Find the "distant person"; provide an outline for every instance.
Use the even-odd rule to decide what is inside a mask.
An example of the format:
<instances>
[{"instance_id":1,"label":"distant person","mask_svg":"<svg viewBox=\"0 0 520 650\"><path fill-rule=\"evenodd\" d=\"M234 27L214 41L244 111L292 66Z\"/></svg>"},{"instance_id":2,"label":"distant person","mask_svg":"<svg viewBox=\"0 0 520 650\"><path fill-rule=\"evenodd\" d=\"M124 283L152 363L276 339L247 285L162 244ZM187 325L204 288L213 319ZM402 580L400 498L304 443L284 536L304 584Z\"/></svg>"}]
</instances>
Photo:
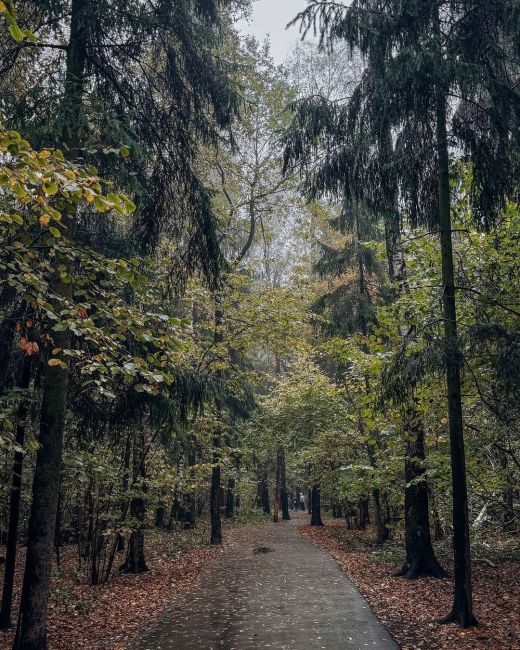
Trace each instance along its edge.
<instances>
[{"instance_id":1,"label":"distant person","mask_svg":"<svg viewBox=\"0 0 520 650\"><path fill-rule=\"evenodd\" d=\"M303 493L300 493L299 500L300 509L303 511L305 510L305 498Z\"/></svg>"}]
</instances>

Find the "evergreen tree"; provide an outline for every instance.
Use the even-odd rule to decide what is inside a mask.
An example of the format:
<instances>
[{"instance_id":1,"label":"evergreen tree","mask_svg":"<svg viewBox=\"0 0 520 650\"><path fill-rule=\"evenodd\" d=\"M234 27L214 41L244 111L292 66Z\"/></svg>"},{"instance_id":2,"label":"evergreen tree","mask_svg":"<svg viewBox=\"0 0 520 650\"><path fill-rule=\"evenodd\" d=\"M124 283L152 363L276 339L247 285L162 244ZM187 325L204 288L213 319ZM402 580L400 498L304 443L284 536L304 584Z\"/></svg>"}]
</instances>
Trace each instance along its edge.
<instances>
[{"instance_id":1,"label":"evergreen tree","mask_svg":"<svg viewBox=\"0 0 520 650\"><path fill-rule=\"evenodd\" d=\"M518 45L516 2L499 0L490 6L478 0L451 2L446 0L411 2L356 0L346 13L345 8L325 1L311 0L308 9L299 17L307 27L319 20L322 33L350 38L369 58L384 49L386 68L382 89L387 115L399 138L398 150L405 162L400 173L400 190L412 221L431 224L439 231L442 261L445 360L452 468L455 584L453 607L445 622L454 621L465 627L473 624L468 512L460 379L461 363L457 324L453 255L449 153L451 141L456 142L474 166L472 192L475 219L482 224L492 221L504 207L507 198L516 198L515 174L517 161L518 133L517 55ZM429 191L435 184L438 192L433 200ZM492 168L499 161L500 175ZM459 116L474 117L471 122Z\"/></svg>"},{"instance_id":2,"label":"evergreen tree","mask_svg":"<svg viewBox=\"0 0 520 650\"><path fill-rule=\"evenodd\" d=\"M364 66L348 99L331 100L320 95L306 98L294 104L294 121L286 135L286 164L298 164L304 176L304 186L311 197L331 195L351 206L350 212L357 212L358 243L363 228L364 239L375 239L372 224L383 218L389 279L398 295L409 294L409 289L401 242L401 224L397 167L402 164L402 156L397 158L384 94L386 49L383 39L378 35L379 17L374 13L373 41ZM424 425L415 407L412 385L401 405L401 426L407 449L405 461L405 522L406 560L399 574L411 579L425 574L437 577L447 577L435 556L431 541L425 463ZM340 36L324 31L321 38L327 37L329 47L346 42L352 48L357 46L357 33L342 32ZM364 288L363 263L359 260L359 299L365 302L369 294ZM352 304L344 302L342 316L346 323L356 310ZM414 329L401 324L398 331L404 340L412 335ZM357 329L366 335L368 331L366 322L359 321ZM379 498L377 493L374 498L377 505Z\"/></svg>"}]
</instances>

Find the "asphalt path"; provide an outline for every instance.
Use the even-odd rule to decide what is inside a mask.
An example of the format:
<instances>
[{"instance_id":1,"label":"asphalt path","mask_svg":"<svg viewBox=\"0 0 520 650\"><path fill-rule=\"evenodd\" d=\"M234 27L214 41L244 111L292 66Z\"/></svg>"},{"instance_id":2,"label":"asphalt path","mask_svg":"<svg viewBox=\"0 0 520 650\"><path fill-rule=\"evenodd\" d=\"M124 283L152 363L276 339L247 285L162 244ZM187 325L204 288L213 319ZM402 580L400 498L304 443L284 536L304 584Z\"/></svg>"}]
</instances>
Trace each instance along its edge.
<instances>
[{"instance_id":1,"label":"asphalt path","mask_svg":"<svg viewBox=\"0 0 520 650\"><path fill-rule=\"evenodd\" d=\"M398 646L376 618L365 600L328 554L318 549L298 534L297 526L307 523L307 516L297 513L290 522L250 527L241 530L225 552L203 572L200 579L173 602L155 625L144 633L140 640L133 646L133 650L248 650L268 648L279 650L362 649L396 650Z\"/></svg>"}]
</instances>

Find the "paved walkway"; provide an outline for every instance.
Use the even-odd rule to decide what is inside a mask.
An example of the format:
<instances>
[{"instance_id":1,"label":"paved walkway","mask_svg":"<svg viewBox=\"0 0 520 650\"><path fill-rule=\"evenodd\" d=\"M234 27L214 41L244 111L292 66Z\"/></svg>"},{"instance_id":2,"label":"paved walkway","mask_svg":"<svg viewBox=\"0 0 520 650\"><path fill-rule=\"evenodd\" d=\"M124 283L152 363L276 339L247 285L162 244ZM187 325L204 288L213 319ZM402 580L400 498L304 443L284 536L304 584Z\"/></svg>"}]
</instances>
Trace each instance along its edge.
<instances>
[{"instance_id":1,"label":"paved walkway","mask_svg":"<svg viewBox=\"0 0 520 650\"><path fill-rule=\"evenodd\" d=\"M398 647L387 632L377 620L364 599L344 575L329 555L316 548L298 534L296 527L306 522L308 517L298 514L291 521L243 529L227 551L203 575L201 579L179 598L154 626L133 646L133 650L248 650L269 648L277 650L293 649L298 650L324 649L328 650L376 648L380 650L394 650Z\"/></svg>"}]
</instances>

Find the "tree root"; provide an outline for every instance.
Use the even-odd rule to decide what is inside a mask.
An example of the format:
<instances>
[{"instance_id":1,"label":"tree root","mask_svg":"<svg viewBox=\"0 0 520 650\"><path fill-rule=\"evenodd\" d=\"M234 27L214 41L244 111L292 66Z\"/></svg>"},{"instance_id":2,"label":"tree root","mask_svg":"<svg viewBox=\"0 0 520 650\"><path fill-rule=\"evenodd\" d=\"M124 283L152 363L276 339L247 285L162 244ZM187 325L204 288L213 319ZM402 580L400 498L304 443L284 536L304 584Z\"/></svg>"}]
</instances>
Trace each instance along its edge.
<instances>
[{"instance_id":1,"label":"tree root","mask_svg":"<svg viewBox=\"0 0 520 650\"><path fill-rule=\"evenodd\" d=\"M449 577L449 575L435 559L427 563L417 561L410 564L406 562L405 563L402 568L393 574L396 577L402 577L408 580L412 580L422 576L426 576L441 579L445 579Z\"/></svg>"},{"instance_id":2,"label":"tree root","mask_svg":"<svg viewBox=\"0 0 520 650\"><path fill-rule=\"evenodd\" d=\"M456 623L463 629L479 625L478 620L472 615L470 615L466 612L457 612L454 608L448 615L442 618L437 620L437 623L442 624L447 624Z\"/></svg>"}]
</instances>

